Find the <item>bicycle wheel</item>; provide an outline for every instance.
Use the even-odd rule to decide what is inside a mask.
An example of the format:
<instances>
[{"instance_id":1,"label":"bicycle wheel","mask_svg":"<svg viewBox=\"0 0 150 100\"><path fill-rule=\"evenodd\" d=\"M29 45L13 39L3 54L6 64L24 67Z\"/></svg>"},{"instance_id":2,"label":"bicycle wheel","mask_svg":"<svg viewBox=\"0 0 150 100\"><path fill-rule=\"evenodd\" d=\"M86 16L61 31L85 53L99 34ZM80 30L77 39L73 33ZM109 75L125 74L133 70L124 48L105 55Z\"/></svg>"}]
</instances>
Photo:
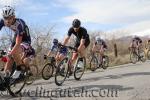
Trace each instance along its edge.
<instances>
[{"instance_id":1,"label":"bicycle wheel","mask_svg":"<svg viewBox=\"0 0 150 100\"><path fill-rule=\"evenodd\" d=\"M103 58L102 64L102 68L105 69L107 69L109 65L109 58L106 54Z\"/></svg>"},{"instance_id":2,"label":"bicycle wheel","mask_svg":"<svg viewBox=\"0 0 150 100\"><path fill-rule=\"evenodd\" d=\"M17 94L20 93L23 88L23 89L26 83L27 78L26 77L27 70L25 65L21 65L21 69L22 69L21 75L19 77L17 80L15 80L15 82L12 82L12 80L11 79L9 79L9 83L7 82L9 85L7 86L7 88L10 95L12 95L12 96L16 96ZM12 83L11 83L12 82Z\"/></svg>"},{"instance_id":3,"label":"bicycle wheel","mask_svg":"<svg viewBox=\"0 0 150 100\"><path fill-rule=\"evenodd\" d=\"M78 58L75 68L74 73L74 77L76 80L80 80L82 76L84 73L86 65L86 61L85 57L81 58ZM79 63L82 62L82 64ZM82 59L82 60L81 61L81 59Z\"/></svg>"},{"instance_id":4,"label":"bicycle wheel","mask_svg":"<svg viewBox=\"0 0 150 100\"><path fill-rule=\"evenodd\" d=\"M147 53L147 59L150 60L150 50L148 50Z\"/></svg>"},{"instance_id":5,"label":"bicycle wheel","mask_svg":"<svg viewBox=\"0 0 150 100\"><path fill-rule=\"evenodd\" d=\"M50 63L49 63L45 64L45 65L42 70L42 77L45 81L46 80L50 79L53 75L54 70L54 66Z\"/></svg>"},{"instance_id":6,"label":"bicycle wheel","mask_svg":"<svg viewBox=\"0 0 150 100\"><path fill-rule=\"evenodd\" d=\"M31 64L30 66L29 64L28 76L28 80L27 78L26 84L29 85L33 83L36 79L38 75L38 69L37 65Z\"/></svg>"},{"instance_id":7,"label":"bicycle wheel","mask_svg":"<svg viewBox=\"0 0 150 100\"><path fill-rule=\"evenodd\" d=\"M138 60L138 57L136 53L135 52L131 52L130 55L130 59L131 63L135 64Z\"/></svg>"},{"instance_id":8,"label":"bicycle wheel","mask_svg":"<svg viewBox=\"0 0 150 100\"><path fill-rule=\"evenodd\" d=\"M69 72L68 58L64 58L59 64L56 69L55 80L56 85L61 86L64 82Z\"/></svg>"},{"instance_id":9,"label":"bicycle wheel","mask_svg":"<svg viewBox=\"0 0 150 100\"><path fill-rule=\"evenodd\" d=\"M96 56L93 56L90 62L90 69L91 71L95 71L98 67L99 66L98 61Z\"/></svg>"}]
</instances>

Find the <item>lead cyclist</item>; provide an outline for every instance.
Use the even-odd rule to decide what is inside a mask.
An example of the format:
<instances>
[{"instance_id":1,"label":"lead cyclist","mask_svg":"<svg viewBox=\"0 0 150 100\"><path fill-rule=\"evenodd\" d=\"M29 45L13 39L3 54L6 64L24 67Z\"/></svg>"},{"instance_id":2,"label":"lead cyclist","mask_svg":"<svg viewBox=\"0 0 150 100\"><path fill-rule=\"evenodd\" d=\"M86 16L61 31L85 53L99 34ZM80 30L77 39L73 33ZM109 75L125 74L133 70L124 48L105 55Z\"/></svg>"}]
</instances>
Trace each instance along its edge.
<instances>
[{"instance_id":1,"label":"lead cyclist","mask_svg":"<svg viewBox=\"0 0 150 100\"><path fill-rule=\"evenodd\" d=\"M15 9L13 7L9 6L5 6L2 10L2 13L3 19L0 20L0 30L5 26L12 30L13 31L14 31L13 43L12 41L11 46L11 50L8 55L8 59L5 66L4 71L4 76L6 77L10 77L10 74L12 70L12 65L15 60L17 67L15 71L12 76L13 79L15 79L19 78L21 71L21 66L24 62L24 64L28 64L30 60L31 56L33 56L35 55L35 51L34 50L31 46L31 38L29 33L29 29L25 22L23 22L25 21L19 18L16 18L15 13Z\"/></svg>"}]
</instances>

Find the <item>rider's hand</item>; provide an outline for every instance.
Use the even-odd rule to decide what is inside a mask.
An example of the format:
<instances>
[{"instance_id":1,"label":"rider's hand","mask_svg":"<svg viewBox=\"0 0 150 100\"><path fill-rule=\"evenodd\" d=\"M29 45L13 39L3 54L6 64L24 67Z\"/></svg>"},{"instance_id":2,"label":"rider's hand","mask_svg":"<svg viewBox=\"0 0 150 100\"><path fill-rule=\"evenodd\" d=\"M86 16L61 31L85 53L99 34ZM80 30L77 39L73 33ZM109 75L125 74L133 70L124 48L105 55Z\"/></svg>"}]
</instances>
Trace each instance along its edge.
<instances>
[{"instance_id":1,"label":"rider's hand","mask_svg":"<svg viewBox=\"0 0 150 100\"><path fill-rule=\"evenodd\" d=\"M47 59L47 55L44 55L44 59Z\"/></svg>"},{"instance_id":2,"label":"rider's hand","mask_svg":"<svg viewBox=\"0 0 150 100\"><path fill-rule=\"evenodd\" d=\"M11 59L13 58L12 54L8 54L7 56L10 60Z\"/></svg>"}]
</instances>

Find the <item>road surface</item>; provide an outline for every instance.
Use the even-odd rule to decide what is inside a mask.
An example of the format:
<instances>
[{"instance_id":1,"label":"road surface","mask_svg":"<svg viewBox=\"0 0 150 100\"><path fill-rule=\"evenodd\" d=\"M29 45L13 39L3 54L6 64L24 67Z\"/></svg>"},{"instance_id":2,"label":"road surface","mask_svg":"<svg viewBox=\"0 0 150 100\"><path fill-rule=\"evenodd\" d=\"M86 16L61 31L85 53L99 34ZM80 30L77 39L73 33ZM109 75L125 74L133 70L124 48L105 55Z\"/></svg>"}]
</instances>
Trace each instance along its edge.
<instances>
[{"instance_id":1,"label":"road surface","mask_svg":"<svg viewBox=\"0 0 150 100\"><path fill-rule=\"evenodd\" d=\"M99 69L94 72L88 71L84 74L81 80L79 81L74 80L73 76L66 80L62 86L56 86L54 82L54 77L49 80L43 80L43 79L35 81L32 85L26 86L23 90L20 97L13 98L8 94L4 92L1 93L0 100L150 100L150 61L148 61L144 63L139 62L136 64L129 64L118 66L111 68L106 69L108 70Z\"/></svg>"}]
</instances>

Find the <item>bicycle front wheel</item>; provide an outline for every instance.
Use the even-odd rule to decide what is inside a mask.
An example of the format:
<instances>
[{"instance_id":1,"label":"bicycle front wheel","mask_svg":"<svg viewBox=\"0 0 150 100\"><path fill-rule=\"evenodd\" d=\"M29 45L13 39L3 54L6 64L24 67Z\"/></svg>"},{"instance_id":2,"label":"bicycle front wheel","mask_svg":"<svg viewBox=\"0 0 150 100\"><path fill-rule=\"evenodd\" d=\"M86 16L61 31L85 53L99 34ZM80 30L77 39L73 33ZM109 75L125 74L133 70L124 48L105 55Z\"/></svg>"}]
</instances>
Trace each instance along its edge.
<instances>
[{"instance_id":1,"label":"bicycle front wheel","mask_svg":"<svg viewBox=\"0 0 150 100\"><path fill-rule=\"evenodd\" d=\"M138 60L138 57L136 53L135 52L131 52L130 55L130 59L131 63L135 64Z\"/></svg>"},{"instance_id":2,"label":"bicycle front wheel","mask_svg":"<svg viewBox=\"0 0 150 100\"><path fill-rule=\"evenodd\" d=\"M98 61L96 56L93 56L90 62L90 69L91 71L95 71L98 67L99 66Z\"/></svg>"},{"instance_id":3,"label":"bicycle front wheel","mask_svg":"<svg viewBox=\"0 0 150 100\"><path fill-rule=\"evenodd\" d=\"M24 87L26 83L27 79L26 75L25 74L27 73L27 69L25 65L21 65L22 72L21 73L21 74L17 80L16 78L14 82L14 79L10 78L9 81L8 85L9 84L7 87L8 91L10 94L10 95L15 96L19 93L21 92L21 91Z\"/></svg>"},{"instance_id":4,"label":"bicycle front wheel","mask_svg":"<svg viewBox=\"0 0 150 100\"><path fill-rule=\"evenodd\" d=\"M42 70L42 77L45 81L46 80L50 79L53 75L54 70L54 66L50 63L49 63L45 64L45 65Z\"/></svg>"},{"instance_id":5,"label":"bicycle front wheel","mask_svg":"<svg viewBox=\"0 0 150 100\"><path fill-rule=\"evenodd\" d=\"M59 64L56 69L55 80L56 85L61 86L64 82L69 72L68 58L64 58Z\"/></svg>"},{"instance_id":6,"label":"bicycle front wheel","mask_svg":"<svg viewBox=\"0 0 150 100\"><path fill-rule=\"evenodd\" d=\"M83 56L83 58L78 58L75 68L74 73L74 77L76 80L80 80L84 73L86 66L86 60ZM83 62L82 63L82 64L79 63Z\"/></svg>"},{"instance_id":7,"label":"bicycle front wheel","mask_svg":"<svg viewBox=\"0 0 150 100\"><path fill-rule=\"evenodd\" d=\"M103 58L102 64L102 68L105 69L107 69L109 65L109 57L105 55Z\"/></svg>"}]
</instances>

